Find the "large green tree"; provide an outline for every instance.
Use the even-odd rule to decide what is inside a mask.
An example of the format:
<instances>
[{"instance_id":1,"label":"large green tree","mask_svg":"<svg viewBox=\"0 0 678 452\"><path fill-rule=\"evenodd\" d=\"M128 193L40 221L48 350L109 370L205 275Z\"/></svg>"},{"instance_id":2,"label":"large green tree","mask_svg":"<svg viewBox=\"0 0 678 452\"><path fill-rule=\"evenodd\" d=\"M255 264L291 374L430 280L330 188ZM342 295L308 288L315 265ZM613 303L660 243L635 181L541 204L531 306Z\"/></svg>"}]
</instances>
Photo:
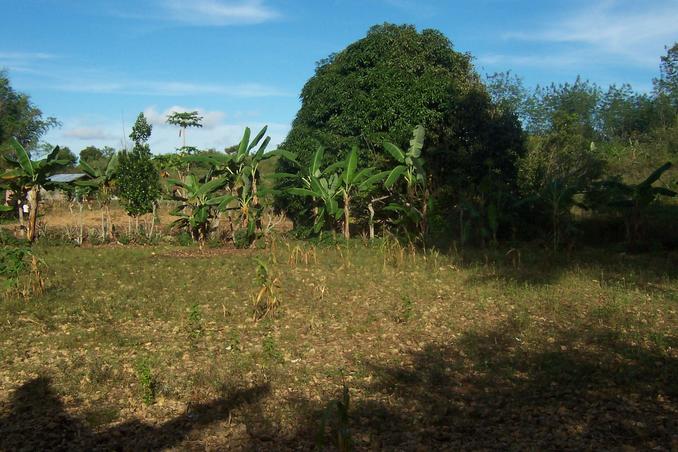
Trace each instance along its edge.
<instances>
[{"instance_id":1,"label":"large green tree","mask_svg":"<svg viewBox=\"0 0 678 452\"><path fill-rule=\"evenodd\" d=\"M82 149L79 154L79 160L84 161L91 166L101 169L105 169L110 159L116 152L114 148L107 146L100 148L91 145Z\"/></svg>"},{"instance_id":2,"label":"large green tree","mask_svg":"<svg viewBox=\"0 0 678 452\"><path fill-rule=\"evenodd\" d=\"M359 147L361 161L378 170L387 170L393 163L383 147L383 142L388 141L402 147L407 147L413 128L420 124L427 130L427 146L422 156L428 162L434 152L455 142L475 142L476 136L466 136L468 127L461 126L456 106L463 102L471 102L484 111L483 118L490 118L492 106L478 75L473 68L470 55L455 51L451 42L439 31L427 29L420 32L412 25L383 24L372 27L366 36L339 52L318 63L315 74L306 83L301 93L302 105L293 123L291 131L280 147L296 153L299 166L283 159L278 164L278 173L300 173L299 168L306 168L319 145L325 147L324 160L329 164L343 160L354 146ZM281 190L276 202L276 208L286 211L297 224L313 217L307 214L308 206L301 198L289 196L287 191ZM277 185L280 189L300 185L294 178L286 178ZM519 128L518 122L514 120L513 125Z\"/></svg>"},{"instance_id":3,"label":"large green tree","mask_svg":"<svg viewBox=\"0 0 678 452\"><path fill-rule=\"evenodd\" d=\"M0 71L0 151L13 151L10 139L15 136L19 143L29 151L36 147L40 138L51 128L59 125L58 121L52 117L44 118L42 111L33 104L29 96L14 90L5 71Z\"/></svg>"}]
</instances>

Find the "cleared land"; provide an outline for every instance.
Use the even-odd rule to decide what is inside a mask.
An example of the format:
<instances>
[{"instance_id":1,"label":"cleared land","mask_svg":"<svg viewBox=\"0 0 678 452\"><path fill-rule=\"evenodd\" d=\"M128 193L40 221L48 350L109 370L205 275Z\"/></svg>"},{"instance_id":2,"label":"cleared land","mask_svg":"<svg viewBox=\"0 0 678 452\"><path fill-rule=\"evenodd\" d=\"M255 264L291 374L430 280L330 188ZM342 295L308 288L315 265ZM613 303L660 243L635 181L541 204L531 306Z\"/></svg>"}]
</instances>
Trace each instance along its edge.
<instances>
[{"instance_id":1,"label":"cleared land","mask_svg":"<svg viewBox=\"0 0 678 452\"><path fill-rule=\"evenodd\" d=\"M38 245L35 252L46 260L46 293L29 300L5 299L0 305L0 447L8 450L94 447L202 449L304 449L348 439L357 449L607 449L628 448L669 450L678 447L678 289L677 254L632 255L589 249L558 260L536 250L482 252L442 254L409 251L392 243L321 246L278 240L271 249L242 251L222 248L109 246L84 248ZM258 293L255 256L268 263L280 308L259 322L253 321L252 297ZM347 412L341 403L344 384L350 399Z\"/></svg>"}]
</instances>

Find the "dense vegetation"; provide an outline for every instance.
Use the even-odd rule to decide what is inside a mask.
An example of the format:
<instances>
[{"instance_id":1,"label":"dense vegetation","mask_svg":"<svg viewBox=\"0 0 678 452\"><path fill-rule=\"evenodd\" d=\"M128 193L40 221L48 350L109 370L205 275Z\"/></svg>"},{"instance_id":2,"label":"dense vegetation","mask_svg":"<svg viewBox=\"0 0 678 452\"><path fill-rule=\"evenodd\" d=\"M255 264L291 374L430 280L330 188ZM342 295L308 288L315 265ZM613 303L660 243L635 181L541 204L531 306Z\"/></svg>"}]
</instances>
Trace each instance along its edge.
<instances>
[{"instance_id":1,"label":"dense vegetation","mask_svg":"<svg viewBox=\"0 0 678 452\"><path fill-rule=\"evenodd\" d=\"M257 135L253 144L264 143L260 153L246 142L221 152L197 150L184 144L179 153L152 158L146 142L153 130L141 114L131 134L134 148L119 155L108 188L114 188L131 217L153 212L161 198L194 204L195 214L180 206L176 226L181 226L197 240L205 241L223 217L231 227L226 236L242 245L251 244L262 232L261 215L270 204L293 221L296 233L305 236L340 230L347 238L356 233L379 235L389 232L426 246L481 245L536 238L555 250L583 241L624 243L629 249L677 246L669 224L676 220L676 204L664 201L675 196L676 178L670 164L676 158L678 135L675 44L662 58L652 94L635 93L628 85L603 89L579 78L574 82L526 90L518 77L506 72L481 78L473 69L471 56L455 51L448 39L436 30L417 31L414 27L385 24L371 28L366 37L322 61L301 92L302 104L289 134L276 153L263 154L269 139ZM17 132L29 150L54 120L45 120L25 95L14 93L3 75L5 96L20 114L6 115L4 129ZM89 148L82 151L82 170L90 176L107 168L112 151ZM180 126L185 140L186 128L202 126L197 111L171 114L166 121ZM15 211L32 185L20 183L10 171L4 177L6 187L13 189ZM61 167L75 166L75 155L65 148L54 154ZM275 156L276 170L263 175L259 164ZM158 181L159 172L171 177L163 193ZM82 197L97 194L90 183L90 190L69 191ZM203 199L202 184L219 202ZM4 166L11 166L12 153Z\"/></svg>"},{"instance_id":2,"label":"dense vegetation","mask_svg":"<svg viewBox=\"0 0 678 452\"><path fill-rule=\"evenodd\" d=\"M428 29L419 34L412 26L385 25L373 27L366 37L318 64L315 75L307 82L301 94L302 106L282 147L296 153L299 162L309 163L317 145L325 148L324 158L330 165L355 145L367 161L378 169L387 169L393 164L383 146L385 140L405 147L413 127L421 123L427 131L421 166L426 173L426 199L419 215L426 215L428 228L420 231L424 242L443 244L451 242L485 244L511 238L541 237L555 246L572 242L581 228L574 225L573 208L577 206L588 216L606 220L605 228L618 229L628 218L623 206L588 202L605 198L598 192L612 180L629 184L641 182L665 163L676 159L678 130L675 87L676 45L663 58L653 94L637 94L627 85L606 90L583 80L526 91L519 78L508 73L493 74L484 81L472 70L470 56L456 52L449 41L439 33ZM301 231L310 218L308 205L289 195L285 188L300 183L291 177L281 181L275 205L287 213ZM677 245L668 225L676 211L665 208L660 214L645 208L646 226L654 231L644 233L667 246ZM407 190L404 183L372 194L372 199L392 199ZM669 174L657 195L673 196L676 177ZM366 228L369 197L364 198L355 220ZM304 175L291 161L280 160L279 171ZM611 234L619 241L638 241L628 233ZM379 221L391 225L399 220L383 214ZM588 231L593 242L607 231Z\"/></svg>"},{"instance_id":3,"label":"dense vegetation","mask_svg":"<svg viewBox=\"0 0 678 452\"><path fill-rule=\"evenodd\" d=\"M413 26L385 25L372 27L366 37L318 64L315 75L306 83L301 94L302 104L288 136L281 147L296 153L303 167L308 163L319 145L325 146L325 162L331 164L344 157L353 146L357 146L366 164L380 170L388 169L394 165L382 146L385 140L405 148L415 126L422 125L426 131L426 144L422 157L435 191L431 203L445 203L449 201L443 192L476 190L482 180L491 178L497 184L513 185L515 181L515 161L525 150L518 120L509 112L500 111L493 106L487 91L472 66L470 55L455 51L447 37L434 30L425 30L419 34ZM278 184L281 192L276 199L276 206L286 212L299 228L309 216L304 203L287 195L283 189L295 183L293 179ZM281 160L278 167L280 172L294 172L295 168L289 161ZM368 200L358 200L360 205L357 220L364 220ZM382 190L375 198L387 195ZM405 189L401 183L395 190Z\"/></svg>"}]
</instances>

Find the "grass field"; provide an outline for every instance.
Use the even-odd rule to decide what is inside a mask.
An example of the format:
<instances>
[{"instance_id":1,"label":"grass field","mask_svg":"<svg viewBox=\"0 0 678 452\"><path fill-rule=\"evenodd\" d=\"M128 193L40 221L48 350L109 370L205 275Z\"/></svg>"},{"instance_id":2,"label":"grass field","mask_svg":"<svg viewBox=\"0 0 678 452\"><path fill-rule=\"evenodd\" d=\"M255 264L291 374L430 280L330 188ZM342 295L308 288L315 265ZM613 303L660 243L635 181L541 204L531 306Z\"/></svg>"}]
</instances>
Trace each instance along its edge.
<instances>
[{"instance_id":1,"label":"grass field","mask_svg":"<svg viewBox=\"0 0 678 452\"><path fill-rule=\"evenodd\" d=\"M559 260L535 250L443 254L410 250L391 243L319 246L279 240L266 250L164 246L146 247L125 246L79 247L38 245L35 252L45 260L46 291L30 300L5 298L0 305L0 449L41 449L58 444L65 448L303 449L349 442L357 449L559 449L676 448L678 427L678 258L675 254L628 255L588 249ZM273 290L281 305L264 319L254 322L252 300L259 290L255 257L268 263Z\"/></svg>"}]
</instances>

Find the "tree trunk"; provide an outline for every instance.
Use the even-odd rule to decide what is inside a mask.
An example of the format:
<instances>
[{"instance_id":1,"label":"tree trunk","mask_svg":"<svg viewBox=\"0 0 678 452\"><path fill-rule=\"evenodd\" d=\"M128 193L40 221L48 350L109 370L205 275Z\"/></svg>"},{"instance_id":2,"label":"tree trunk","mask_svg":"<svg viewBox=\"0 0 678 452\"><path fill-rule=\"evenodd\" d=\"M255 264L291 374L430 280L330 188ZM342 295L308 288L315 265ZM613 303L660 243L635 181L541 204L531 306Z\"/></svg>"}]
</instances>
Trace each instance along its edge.
<instances>
[{"instance_id":1,"label":"tree trunk","mask_svg":"<svg viewBox=\"0 0 678 452\"><path fill-rule=\"evenodd\" d=\"M84 231L83 210L84 207L82 199L79 203L79 230L78 241L78 245L82 245L83 241Z\"/></svg>"},{"instance_id":2,"label":"tree trunk","mask_svg":"<svg viewBox=\"0 0 678 452\"><path fill-rule=\"evenodd\" d=\"M101 216L101 238L102 242L105 242L106 238L106 228L105 217L104 208L102 207L100 212Z\"/></svg>"},{"instance_id":3,"label":"tree trunk","mask_svg":"<svg viewBox=\"0 0 678 452\"><path fill-rule=\"evenodd\" d=\"M428 231L428 202L430 197L430 193L427 187L424 191L424 195L422 209L422 217L420 227L421 232L423 237L425 237ZM431 181L429 177L429 185L430 187Z\"/></svg>"},{"instance_id":4,"label":"tree trunk","mask_svg":"<svg viewBox=\"0 0 678 452\"><path fill-rule=\"evenodd\" d=\"M26 230L24 214L23 208L24 202L25 201L23 197L20 197L18 201L18 213L19 223L20 237L25 238L26 236Z\"/></svg>"},{"instance_id":5,"label":"tree trunk","mask_svg":"<svg viewBox=\"0 0 678 452\"><path fill-rule=\"evenodd\" d=\"M553 207L552 221L553 243L553 251L556 252L558 247L559 241L559 231L558 212L557 207Z\"/></svg>"},{"instance_id":6,"label":"tree trunk","mask_svg":"<svg viewBox=\"0 0 678 452\"><path fill-rule=\"evenodd\" d=\"M350 239L350 199L349 194L345 193L343 198L344 202L344 208L343 206L344 212L344 236L347 240Z\"/></svg>"},{"instance_id":7,"label":"tree trunk","mask_svg":"<svg viewBox=\"0 0 678 452\"><path fill-rule=\"evenodd\" d=\"M105 208L106 212L107 224L108 232L108 236L111 241L115 241L115 236L114 236L112 219L110 211L110 205L106 204Z\"/></svg>"},{"instance_id":8,"label":"tree trunk","mask_svg":"<svg viewBox=\"0 0 678 452\"><path fill-rule=\"evenodd\" d=\"M154 202L153 206L152 217L150 231L148 235L149 240L151 240L153 235L154 231L156 216L156 205Z\"/></svg>"},{"instance_id":9,"label":"tree trunk","mask_svg":"<svg viewBox=\"0 0 678 452\"><path fill-rule=\"evenodd\" d=\"M29 215L27 235L26 239L27 238L29 242L33 242L37 237L37 217L39 201L39 186L35 186L30 189L28 195Z\"/></svg>"},{"instance_id":10,"label":"tree trunk","mask_svg":"<svg viewBox=\"0 0 678 452\"><path fill-rule=\"evenodd\" d=\"M460 202L459 209L459 216L460 238L460 246L463 247L465 243L465 233L464 218L464 214L463 216L464 211Z\"/></svg>"},{"instance_id":11,"label":"tree trunk","mask_svg":"<svg viewBox=\"0 0 678 452\"><path fill-rule=\"evenodd\" d=\"M252 185L253 203L253 207L257 207L259 203L259 200L257 192L257 183L256 176L255 174L252 178Z\"/></svg>"},{"instance_id":12,"label":"tree trunk","mask_svg":"<svg viewBox=\"0 0 678 452\"><path fill-rule=\"evenodd\" d=\"M259 213L259 198L257 192L258 188L257 187L257 177L256 172L252 178L252 191L253 195L252 206L252 212L254 212L255 218L255 226L257 230L262 230L261 219Z\"/></svg>"},{"instance_id":13,"label":"tree trunk","mask_svg":"<svg viewBox=\"0 0 678 452\"><path fill-rule=\"evenodd\" d=\"M375 202L378 202L388 198L388 196L381 196L381 197L370 199L372 200L368 203L369 219L369 229L370 239L375 239L374 221L374 217L375 213L373 206Z\"/></svg>"}]
</instances>

